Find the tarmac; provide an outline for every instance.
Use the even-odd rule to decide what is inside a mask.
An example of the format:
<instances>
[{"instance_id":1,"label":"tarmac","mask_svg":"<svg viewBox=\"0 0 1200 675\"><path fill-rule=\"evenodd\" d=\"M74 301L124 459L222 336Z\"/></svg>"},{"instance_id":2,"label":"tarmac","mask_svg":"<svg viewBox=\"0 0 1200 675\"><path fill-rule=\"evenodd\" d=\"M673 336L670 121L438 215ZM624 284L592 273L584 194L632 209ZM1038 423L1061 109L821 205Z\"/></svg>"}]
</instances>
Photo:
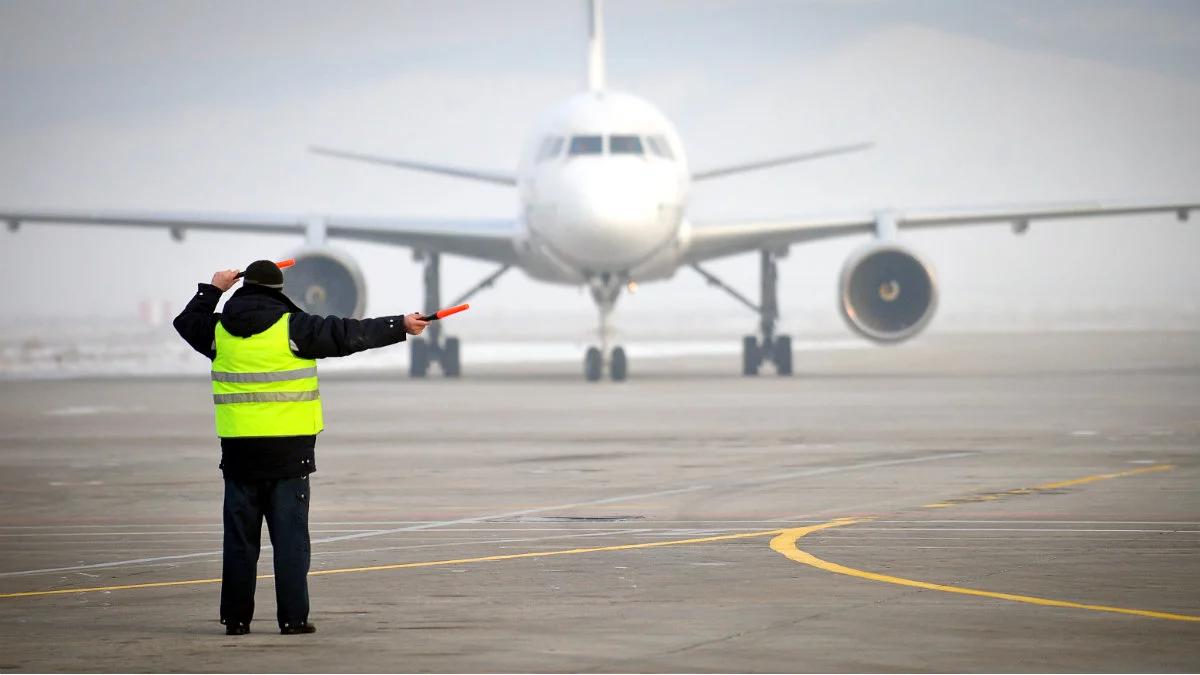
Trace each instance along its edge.
<instances>
[{"instance_id":1,"label":"tarmac","mask_svg":"<svg viewBox=\"0 0 1200 675\"><path fill-rule=\"evenodd\" d=\"M205 364L198 357L195 377L4 381L0 402L0 671L794 672L799 671L1181 672L1200 668L1200 334L1182 332L1013 335L932 335L896 348L797 352L795 376L743 378L735 356L633 361L628 383L585 383L575 363L472 367L466 344L462 379L411 381L395 371L323 377L326 423L312 480L312 636L279 636L271 578L261 578L252 634L228 638L218 622L222 489ZM267 548L259 572L271 574Z\"/></svg>"}]
</instances>

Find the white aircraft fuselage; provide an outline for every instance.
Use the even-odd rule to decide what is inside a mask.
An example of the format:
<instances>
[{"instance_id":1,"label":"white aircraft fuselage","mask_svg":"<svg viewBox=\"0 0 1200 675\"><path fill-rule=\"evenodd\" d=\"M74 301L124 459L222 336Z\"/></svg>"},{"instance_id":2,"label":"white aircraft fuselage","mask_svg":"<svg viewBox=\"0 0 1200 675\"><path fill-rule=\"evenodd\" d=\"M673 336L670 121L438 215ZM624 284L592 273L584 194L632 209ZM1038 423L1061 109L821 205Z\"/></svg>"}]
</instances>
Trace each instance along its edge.
<instances>
[{"instance_id":1,"label":"white aircraft fuselage","mask_svg":"<svg viewBox=\"0 0 1200 675\"><path fill-rule=\"evenodd\" d=\"M645 281L669 277L678 266L681 251L686 247L687 228L684 216L690 179L684 147L673 125L656 107L639 97L612 91L593 91L575 95L545 113L525 143L517 174L520 206L517 248L522 268L533 278L550 282L577 284L601 276L631 281Z\"/></svg>"}]
</instances>

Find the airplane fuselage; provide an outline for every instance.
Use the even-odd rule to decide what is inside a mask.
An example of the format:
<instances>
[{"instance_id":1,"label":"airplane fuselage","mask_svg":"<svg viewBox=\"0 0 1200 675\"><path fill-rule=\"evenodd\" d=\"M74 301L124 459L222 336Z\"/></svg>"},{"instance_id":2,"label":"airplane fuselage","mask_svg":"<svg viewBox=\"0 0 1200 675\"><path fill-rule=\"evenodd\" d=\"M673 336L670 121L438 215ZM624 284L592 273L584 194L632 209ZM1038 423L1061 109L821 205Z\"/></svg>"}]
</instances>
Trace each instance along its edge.
<instances>
[{"instance_id":1,"label":"airplane fuselage","mask_svg":"<svg viewBox=\"0 0 1200 675\"><path fill-rule=\"evenodd\" d=\"M557 283L581 283L601 275L632 281L645 281L668 277L675 271L688 234L684 213L690 180L685 152L675 128L657 108L642 99L620 92L598 91L574 95L544 115L524 145L518 172L520 234L516 243L522 267L532 278Z\"/></svg>"}]
</instances>

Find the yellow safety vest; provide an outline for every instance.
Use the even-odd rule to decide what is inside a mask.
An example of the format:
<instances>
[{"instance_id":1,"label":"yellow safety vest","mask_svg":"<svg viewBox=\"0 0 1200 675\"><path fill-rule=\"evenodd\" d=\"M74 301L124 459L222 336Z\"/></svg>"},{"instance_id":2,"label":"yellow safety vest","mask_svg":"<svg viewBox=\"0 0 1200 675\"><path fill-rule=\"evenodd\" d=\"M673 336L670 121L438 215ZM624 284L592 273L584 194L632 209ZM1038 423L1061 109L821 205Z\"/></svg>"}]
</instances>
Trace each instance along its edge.
<instances>
[{"instance_id":1,"label":"yellow safety vest","mask_svg":"<svg viewBox=\"0 0 1200 675\"><path fill-rule=\"evenodd\" d=\"M215 331L215 356L211 374L217 433L220 438L293 436L314 435L324 429L315 360L299 358L292 353L289 342L289 314L285 314L266 331L244 338L232 335L218 322Z\"/></svg>"}]
</instances>

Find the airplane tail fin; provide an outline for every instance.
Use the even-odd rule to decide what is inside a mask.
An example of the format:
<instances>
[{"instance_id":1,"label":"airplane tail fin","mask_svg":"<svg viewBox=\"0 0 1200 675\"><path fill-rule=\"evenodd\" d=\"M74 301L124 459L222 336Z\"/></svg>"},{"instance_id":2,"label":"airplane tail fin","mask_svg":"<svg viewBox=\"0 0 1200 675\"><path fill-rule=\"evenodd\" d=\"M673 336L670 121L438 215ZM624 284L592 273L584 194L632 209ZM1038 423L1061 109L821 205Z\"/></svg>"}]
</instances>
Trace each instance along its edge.
<instances>
[{"instance_id":1,"label":"airplane tail fin","mask_svg":"<svg viewBox=\"0 0 1200 675\"><path fill-rule=\"evenodd\" d=\"M605 49L603 25L603 0L589 0L589 40L588 63L588 82L589 90L593 92L603 91L605 87Z\"/></svg>"}]
</instances>

